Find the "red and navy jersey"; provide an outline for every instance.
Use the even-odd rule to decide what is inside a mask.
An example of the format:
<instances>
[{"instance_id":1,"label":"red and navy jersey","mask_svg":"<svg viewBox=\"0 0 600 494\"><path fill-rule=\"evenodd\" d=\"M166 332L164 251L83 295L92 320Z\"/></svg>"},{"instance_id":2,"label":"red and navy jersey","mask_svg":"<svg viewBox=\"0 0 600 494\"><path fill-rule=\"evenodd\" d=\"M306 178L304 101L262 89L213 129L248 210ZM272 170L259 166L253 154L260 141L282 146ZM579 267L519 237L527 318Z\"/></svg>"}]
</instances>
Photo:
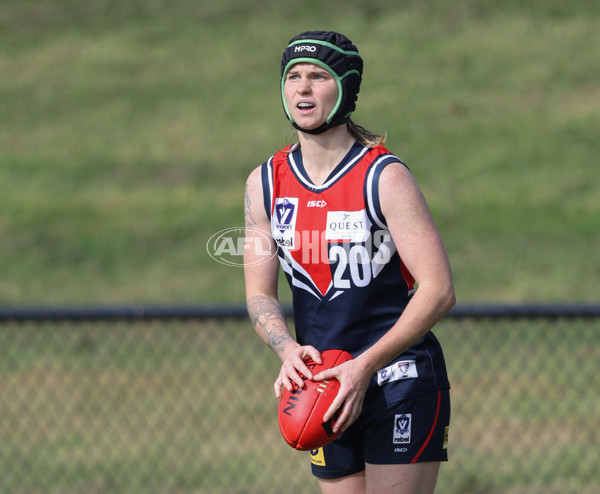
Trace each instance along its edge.
<instances>
[{"instance_id":1,"label":"red and navy jersey","mask_svg":"<svg viewBox=\"0 0 600 494\"><path fill-rule=\"evenodd\" d=\"M261 167L265 209L271 222L271 232L276 245L280 263L292 290L296 338L300 344L313 346L321 351L332 348L344 349L355 356L363 352L388 331L401 315L414 292L414 279L400 258L381 210L378 189L380 173L387 165L404 166L400 160L383 146L368 148L356 143L321 186L313 184L304 168L300 151L288 148L275 154ZM398 360L415 366L416 356L439 345L433 334L429 333ZM447 385L444 367L441 379L433 388ZM423 369L422 373L429 375L436 382L434 369ZM404 367L408 374L419 374L417 367ZM377 379L385 381L386 376L377 375Z\"/></svg>"}]
</instances>

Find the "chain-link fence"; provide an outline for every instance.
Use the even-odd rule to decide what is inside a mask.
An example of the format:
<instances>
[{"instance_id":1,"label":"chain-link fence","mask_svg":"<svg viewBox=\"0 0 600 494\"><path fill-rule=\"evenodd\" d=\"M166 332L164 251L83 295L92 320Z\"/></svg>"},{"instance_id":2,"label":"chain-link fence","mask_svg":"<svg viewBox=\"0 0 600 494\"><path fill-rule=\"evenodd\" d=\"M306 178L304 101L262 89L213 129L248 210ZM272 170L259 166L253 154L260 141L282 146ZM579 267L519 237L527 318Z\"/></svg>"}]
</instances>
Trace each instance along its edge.
<instances>
[{"instance_id":1,"label":"chain-link fence","mask_svg":"<svg viewBox=\"0 0 600 494\"><path fill-rule=\"evenodd\" d=\"M310 473L308 453L294 452L279 435L272 385L278 371L278 361L254 333L247 321L185 321L0 323L0 493L137 493L311 493L319 491ZM452 383L453 406L448 463L442 465L437 493L600 493L600 318L495 318L446 318L435 330L444 347Z\"/></svg>"}]
</instances>

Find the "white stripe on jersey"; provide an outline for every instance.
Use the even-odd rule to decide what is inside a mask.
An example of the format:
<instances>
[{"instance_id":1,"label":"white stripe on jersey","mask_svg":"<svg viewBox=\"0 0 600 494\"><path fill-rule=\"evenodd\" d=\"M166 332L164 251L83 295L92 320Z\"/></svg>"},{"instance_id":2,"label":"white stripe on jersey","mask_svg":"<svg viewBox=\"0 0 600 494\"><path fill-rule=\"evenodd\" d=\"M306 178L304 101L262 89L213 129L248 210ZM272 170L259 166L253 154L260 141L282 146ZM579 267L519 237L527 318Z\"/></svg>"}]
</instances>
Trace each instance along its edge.
<instances>
[{"instance_id":1,"label":"white stripe on jersey","mask_svg":"<svg viewBox=\"0 0 600 494\"><path fill-rule=\"evenodd\" d=\"M303 266L290 256L288 251L283 248L278 249L279 259L283 270L291 276L293 285L303 289L321 300L323 296L321 295L319 290L308 272L303 267ZM312 287L299 280L296 274L302 275L311 282ZM328 293L334 283L332 281L327 288L326 293ZM283 258L279 253L279 252L283 252Z\"/></svg>"},{"instance_id":2,"label":"white stripe on jersey","mask_svg":"<svg viewBox=\"0 0 600 494\"><path fill-rule=\"evenodd\" d=\"M342 294L344 292L341 290L339 290L335 292L336 293L332 295L328 300L330 301L337 297L337 296Z\"/></svg>"},{"instance_id":3,"label":"white stripe on jersey","mask_svg":"<svg viewBox=\"0 0 600 494\"><path fill-rule=\"evenodd\" d=\"M374 178L378 169L394 161L401 162L396 156L387 154L379 157L368 170L366 181L366 205L372 218L380 229L388 231L384 218L378 215L374 203L374 192L377 185ZM391 258L397 249L390 234L389 237L379 245L379 249L371 261L371 267L373 278L377 276L390 259L384 260L383 257L388 256ZM386 254L382 247L390 251Z\"/></svg>"},{"instance_id":4,"label":"white stripe on jersey","mask_svg":"<svg viewBox=\"0 0 600 494\"><path fill-rule=\"evenodd\" d=\"M270 218L271 217L271 213L273 210L274 193L273 176L273 166L272 162L273 160L273 156L267 161L267 166L269 186L270 208L268 212L268 217Z\"/></svg>"},{"instance_id":5,"label":"white stripe on jersey","mask_svg":"<svg viewBox=\"0 0 600 494\"><path fill-rule=\"evenodd\" d=\"M387 229L385 225L384 219L378 216L375 209L373 194L375 189L374 178L375 173L382 164L390 163L391 158L392 159L400 163L402 162L396 156L387 154L388 155L383 155L378 158L369 169L366 180L367 198L367 207L372 217L381 229Z\"/></svg>"},{"instance_id":6,"label":"white stripe on jersey","mask_svg":"<svg viewBox=\"0 0 600 494\"><path fill-rule=\"evenodd\" d=\"M313 190L322 190L329 187L341 176L348 170L371 149L365 146L360 153L346 164L341 170L323 184L318 186L307 180L301 172L295 162L293 153L289 153L289 162L294 171L295 174L304 185Z\"/></svg>"}]
</instances>

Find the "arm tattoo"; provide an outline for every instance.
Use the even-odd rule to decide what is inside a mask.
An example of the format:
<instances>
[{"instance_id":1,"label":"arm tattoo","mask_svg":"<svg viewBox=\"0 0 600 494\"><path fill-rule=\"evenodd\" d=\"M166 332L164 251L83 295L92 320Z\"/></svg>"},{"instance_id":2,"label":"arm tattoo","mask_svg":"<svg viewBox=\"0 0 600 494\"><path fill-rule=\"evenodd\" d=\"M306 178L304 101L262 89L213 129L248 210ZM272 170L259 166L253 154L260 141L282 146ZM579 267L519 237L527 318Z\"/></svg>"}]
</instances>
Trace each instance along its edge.
<instances>
[{"instance_id":1,"label":"arm tattoo","mask_svg":"<svg viewBox=\"0 0 600 494\"><path fill-rule=\"evenodd\" d=\"M246 225L247 228L254 228L257 223L253 217L251 211L251 200L250 195L248 191L248 185L246 184L245 192L245 196L244 213Z\"/></svg>"},{"instance_id":2,"label":"arm tattoo","mask_svg":"<svg viewBox=\"0 0 600 494\"><path fill-rule=\"evenodd\" d=\"M247 308L252 324L259 335L268 346L280 357L288 344L294 340L288 328L283 310L280 304L275 300L269 297L262 295L257 295L249 298L247 302Z\"/></svg>"}]
</instances>

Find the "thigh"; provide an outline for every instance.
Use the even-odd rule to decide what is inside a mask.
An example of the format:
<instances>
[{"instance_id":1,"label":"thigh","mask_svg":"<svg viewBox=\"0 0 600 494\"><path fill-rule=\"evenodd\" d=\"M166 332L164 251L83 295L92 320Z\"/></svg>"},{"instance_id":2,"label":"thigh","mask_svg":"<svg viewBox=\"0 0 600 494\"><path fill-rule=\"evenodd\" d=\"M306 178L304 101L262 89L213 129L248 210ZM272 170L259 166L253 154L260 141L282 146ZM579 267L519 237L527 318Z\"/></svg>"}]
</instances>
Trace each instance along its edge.
<instances>
[{"instance_id":1,"label":"thigh","mask_svg":"<svg viewBox=\"0 0 600 494\"><path fill-rule=\"evenodd\" d=\"M366 478L366 494L432 494L434 491L440 466L440 462L422 462L418 463L393 465L375 465L367 463L365 472Z\"/></svg>"},{"instance_id":2,"label":"thigh","mask_svg":"<svg viewBox=\"0 0 600 494\"><path fill-rule=\"evenodd\" d=\"M322 494L366 494L365 472L364 470L354 474L334 479L319 479L319 484Z\"/></svg>"},{"instance_id":3,"label":"thigh","mask_svg":"<svg viewBox=\"0 0 600 494\"><path fill-rule=\"evenodd\" d=\"M319 449L310 452L311 462L311 467L313 475L320 479L333 480L340 478L350 477L365 470L365 463L363 455L363 446L361 430L355 421L344 433L331 443Z\"/></svg>"}]
</instances>

